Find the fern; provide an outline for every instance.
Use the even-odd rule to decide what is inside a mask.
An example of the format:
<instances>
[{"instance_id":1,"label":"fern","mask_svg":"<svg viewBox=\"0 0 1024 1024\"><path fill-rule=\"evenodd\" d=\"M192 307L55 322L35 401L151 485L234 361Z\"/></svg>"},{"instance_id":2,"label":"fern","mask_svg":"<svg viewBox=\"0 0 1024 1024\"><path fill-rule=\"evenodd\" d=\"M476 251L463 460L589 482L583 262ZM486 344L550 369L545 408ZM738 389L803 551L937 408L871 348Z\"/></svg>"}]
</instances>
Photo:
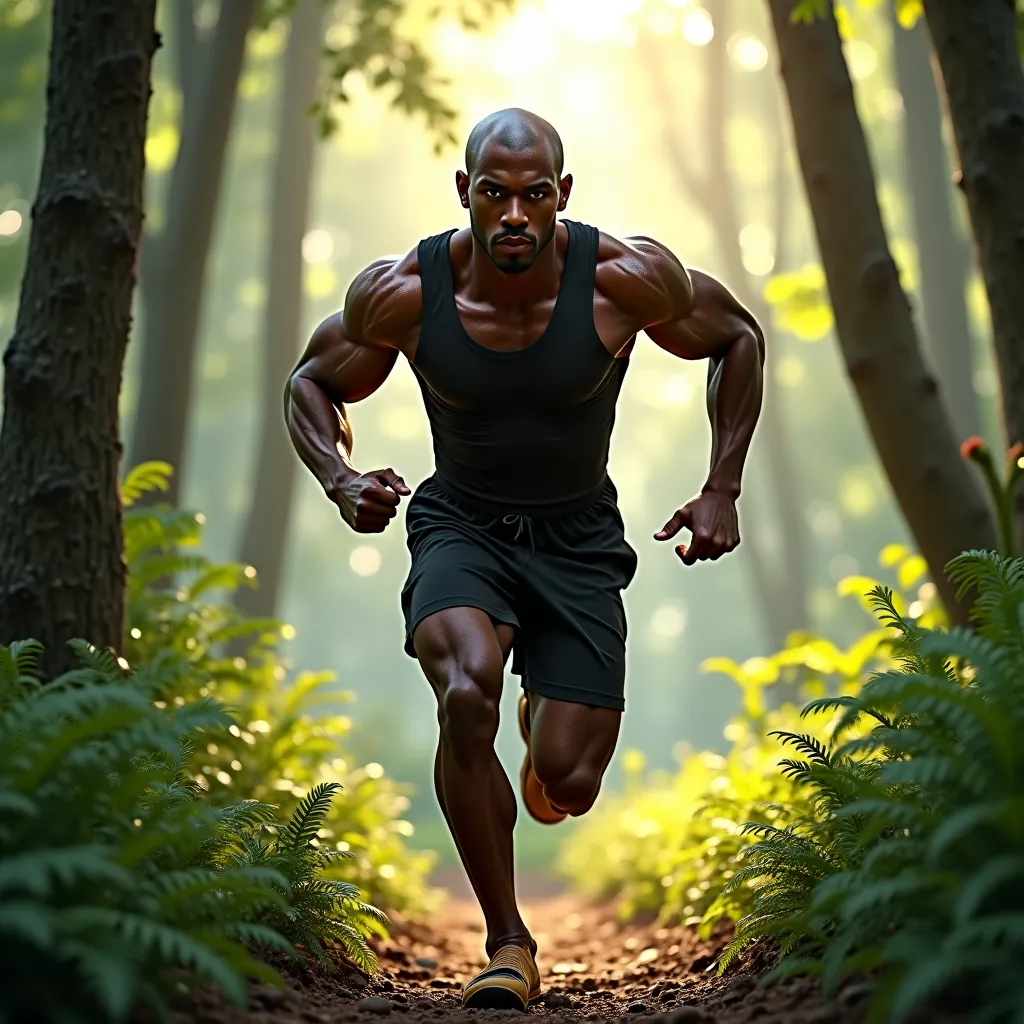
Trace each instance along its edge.
<instances>
[{"instance_id":1,"label":"fern","mask_svg":"<svg viewBox=\"0 0 1024 1024\"><path fill-rule=\"evenodd\" d=\"M276 646L286 628L278 620L247 618L231 603L231 595L241 587L253 585L252 570L242 564L214 564L201 553L202 516L161 505L127 508L124 516L125 552L129 567L126 612L128 639L123 653L131 665L140 665L151 681L153 695L170 706L178 699L195 706L203 696L215 697L230 709L238 725L196 744L187 766L188 779L203 788L209 803L228 805L242 796L278 806L285 817L291 814L306 795L325 782L337 787L318 828L321 842L351 856L332 858L325 874L357 884L371 903L404 912L426 913L437 903L425 884L434 856L409 849L406 839L413 827L401 818L410 801L402 789L371 766L354 765L344 750L353 722L345 713L351 697L335 688L332 674L307 672L291 677ZM132 480L131 494L158 489L161 469Z\"/></svg>"},{"instance_id":2,"label":"fern","mask_svg":"<svg viewBox=\"0 0 1024 1024\"><path fill-rule=\"evenodd\" d=\"M1024 729L1024 563L987 552L968 552L949 563L949 576L963 591L978 590L973 606L975 631L924 629L898 612L891 594L880 587L870 595L882 620L900 632L892 650L897 666L868 680L858 695L813 701L804 711L839 714L826 756L791 732L780 737L805 755L807 761L783 760L782 771L804 788L813 813L799 812L786 828L748 827L758 840L745 850L731 886L753 886L753 904L721 962L731 963L749 942L770 936L787 954L773 974L816 973L831 990L842 976L869 965L879 972L871 1019L903 1022L934 999L953 992L972 1001L979 1020L995 1020L1024 1006L1024 980L1013 966L1024 953L1024 840L1024 752L1018 740ZM833 863L811 886L795 867L821 865ZM841 733L871 719L878 723L862 734L843 740Z\"/></svg>"},{"instance_id":3,"label":"fern","mask_svg":"<svg viewBox=\"0 0 1024 1024\"><path fill-rule=\"evenodd\" d=\"M0 939L0 1019L125 1021L139 1001L165 1016L182 980L171 969L185 969L188 984L214 984L241 1006L249 979L281 980L250 947L276 948L296 956L295 941L328 965L333 944L368 971L377 967L366 938L383 932L387 917L364 901L357 886L322 876L333 855L315 844L337 784L316 787L291 818L279 823L273 806L252 800L226 806L212 805L191 775L188 761L210 733L234 724L223 708L210 697L163 706L153 700L154 687L171 672L167 655L157 672L146 666L127 670L112 656L76 641L81 667L40 688L32 674L40 646L27 643L0 650L5 699L0 711Z\"/></svg>"}]
</instances>

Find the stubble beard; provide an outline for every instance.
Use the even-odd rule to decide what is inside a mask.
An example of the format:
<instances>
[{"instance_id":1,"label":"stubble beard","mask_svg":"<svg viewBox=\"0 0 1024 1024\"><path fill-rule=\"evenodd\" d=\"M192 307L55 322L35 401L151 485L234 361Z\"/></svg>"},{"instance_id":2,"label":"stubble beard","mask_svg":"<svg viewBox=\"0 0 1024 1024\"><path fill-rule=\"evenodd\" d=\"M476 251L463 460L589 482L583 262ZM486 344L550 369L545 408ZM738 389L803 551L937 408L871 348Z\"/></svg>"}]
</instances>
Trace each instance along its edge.
<instances>
[{"instance_id":1,"label":"stubble beard","mask_svg":"<svg viewBox=\"0 0 1024 1024\"><path fill-rule=\"evenodd\" d=\"M469 212L471 232L481 248L500 272L512 275L517 275L528 271L540 254L554 237L558 221L553 220L547 233L540 241L533 253L532 258L526 259L520 256L510 254L504 257L508 262L503 262L496 257L491 244L487 238L479 231L471 207Z\"/></svg>"}]
</instances>

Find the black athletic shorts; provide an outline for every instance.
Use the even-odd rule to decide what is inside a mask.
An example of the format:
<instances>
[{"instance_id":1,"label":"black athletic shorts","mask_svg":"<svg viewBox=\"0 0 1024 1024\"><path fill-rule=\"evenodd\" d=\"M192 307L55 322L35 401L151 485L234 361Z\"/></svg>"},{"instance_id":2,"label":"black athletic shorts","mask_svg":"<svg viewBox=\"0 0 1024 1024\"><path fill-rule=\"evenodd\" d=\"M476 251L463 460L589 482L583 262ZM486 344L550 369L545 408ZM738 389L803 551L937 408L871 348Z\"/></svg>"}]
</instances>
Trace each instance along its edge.
<instances>
[{"instance_id":1,"label":"black athletic shorts","mask_svg":"<svg viewBox=\"0 0 1024 1024\"><path fill-rule=\"evenodd\" d=\"M552 518L489 515L454 499L433 476L423 482L412 497L407 510L407 540L413 563L401 597L406 629L405 652L415 657L412 635L423 618L444 609L467 606L483 610L496 622L514 626L512 672L521 676L523 689L551 698L623 710L624 699L626 624L621 594L636 573L637 555L625 538L615 488L609 479L597 501L581 511Z\"/></svg>"}]
</instances>

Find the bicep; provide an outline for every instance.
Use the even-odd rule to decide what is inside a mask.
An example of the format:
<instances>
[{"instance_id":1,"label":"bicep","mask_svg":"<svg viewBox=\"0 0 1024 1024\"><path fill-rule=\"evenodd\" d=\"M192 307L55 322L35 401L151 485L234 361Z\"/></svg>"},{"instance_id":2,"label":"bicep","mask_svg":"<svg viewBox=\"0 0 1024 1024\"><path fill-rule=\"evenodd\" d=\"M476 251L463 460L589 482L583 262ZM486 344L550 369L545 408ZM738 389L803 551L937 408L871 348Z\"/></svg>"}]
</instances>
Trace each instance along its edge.
<instances>
[{"instance_id":1,"label":"bicep","mask_svg":"<svg viewBox=\"0 0 1024 1024\"><path fill-rule=\"evenodd\" d=\"M728 348L740 338L752 335L756 338L763 360L763 344L760 330L754 318L722 283L699 271L691 270L689 276L692 283L692 308L684 315L672 318L647 328L646 333L660 347L681 358L694 360L707 358L720 359Z\"/></svg>"},{"instance_id":2,"label":"bicep","mask_svg":"<svg viewBox=\"0 0 1024 1024\"><path fill-rule=\"evenodd\" d=\"M358 331L346 326L343 313L338 313L324 321L314 332L292 377L309 380L320 388L336 406L360 401L370 396L384 383L396 362L398 351L394 349L369 344L358 336Z\"/></svg>"}]
</instances>

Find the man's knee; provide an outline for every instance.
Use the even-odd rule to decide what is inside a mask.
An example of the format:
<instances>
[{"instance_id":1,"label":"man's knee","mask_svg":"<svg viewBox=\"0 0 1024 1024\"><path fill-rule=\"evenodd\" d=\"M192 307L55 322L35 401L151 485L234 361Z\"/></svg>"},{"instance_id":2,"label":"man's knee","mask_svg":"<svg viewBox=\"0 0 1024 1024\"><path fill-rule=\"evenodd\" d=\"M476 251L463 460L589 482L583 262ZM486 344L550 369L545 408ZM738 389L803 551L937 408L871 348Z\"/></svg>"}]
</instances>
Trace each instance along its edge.
<instances>
[{"instance_id":1,"label":"man's knee","mask_svg":"<svg viewBox=\"0 0 1024 1024\"><path fill-rule=\"evenodd\" d=\"M558 766L554 764L545 764L543 759L534 758L533 765L535 773L543 788L545 795L554 806L573 816L580 816L590 810L597 798L601 783L601 773L591 766L579 765L567 772L558 770Z\"/></svg>"},{"instance_id":2,"label":"man's knee","mask_svg":"<svg viewBox=\"0 0 1024 1024\"><path fill-rule=\"evenodd\" d=\"M498 727L501 674L497 673L497 688L489 671L475 672L472 668L457 670L444 684L439 695L439 722L443 739L450 752L461 763L471 762L482 752L492 750Z\"/></svg>"},{"instance_id":3,"label":"man's knee","mask_svg":"<svg viewBox=\"0 0 1024 1024\"><path fill-rule=\"evenodd\" d=\"M501 650L491 637L474 635L473 631L429 628L418 632L414 639L420 662L437 695L439 724L446 747L459 763L470 763L483 752L492 749L497 731L503 672ZM450 623L438 622L438 626L447 627Z\"/></svg>"}]
</instances>

